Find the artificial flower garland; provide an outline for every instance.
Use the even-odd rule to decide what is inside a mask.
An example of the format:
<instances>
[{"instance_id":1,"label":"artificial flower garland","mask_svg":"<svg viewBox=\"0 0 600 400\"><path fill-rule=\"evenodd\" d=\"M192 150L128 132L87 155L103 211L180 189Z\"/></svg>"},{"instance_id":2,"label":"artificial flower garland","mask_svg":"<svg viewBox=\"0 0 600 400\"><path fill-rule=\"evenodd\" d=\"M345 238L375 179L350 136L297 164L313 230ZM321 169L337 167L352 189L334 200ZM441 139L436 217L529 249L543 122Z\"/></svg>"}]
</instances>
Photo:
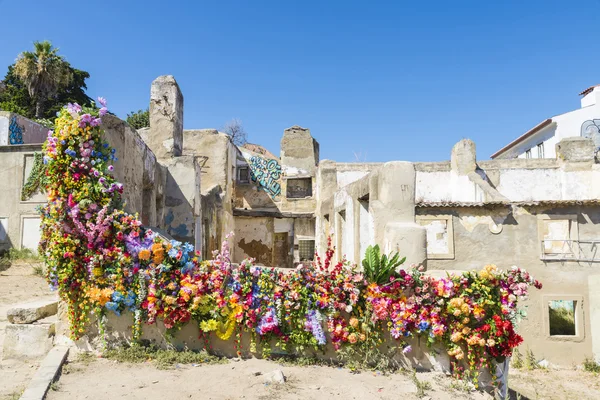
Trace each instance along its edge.
<instances>
[{"instance_id":1,"label":"artificial flower garland","mask_svg":"<svg viewBox=\"0 0 600 400\"><path fill-rule=\"evenodd\" d=\"M212 332L221 340L228 340L235 334L235 351L241 355L241 329L251 333L250 349L255 352L257 340L263 345L263 353L268 354L268 343L274 338L283 349L324 348L329 342L337 350L377 346L383 342L386 331L404 353L411 351L405 340L410 337L425 338L428 344L441 343L458 366L465 362L472 372L508 356L523 341L513 328L519 316L518 300L525 298L530 286L541 287L526 271L516 267L504 272L489 264L480 271L442 278L427 277L418 267L400 271L396 277L383 285L367 281L360 270L346 262L333 263L334 250L330 241L324 258L290 271L254 266L252 260L245 260L237 267L230 262L229 235L211 260L201 260L190 244L163 240L141 224L137 217L123 212L121 197L124 187L113 178L111 161L116 159L115 152L102 138L101 118L107 112L105 99L99 98L102 108L84 108L71 103L61 111L43 149L45 180L48 202L42 211L42 237L40 249L48 267L48 280L68 305L72 338L85 335L90 313L96 313L102 325L106 313L132 312L134 340L141 337L143 325L161 321L170 332L194 320L206 344Z\"/></svg>"}]
</instances>

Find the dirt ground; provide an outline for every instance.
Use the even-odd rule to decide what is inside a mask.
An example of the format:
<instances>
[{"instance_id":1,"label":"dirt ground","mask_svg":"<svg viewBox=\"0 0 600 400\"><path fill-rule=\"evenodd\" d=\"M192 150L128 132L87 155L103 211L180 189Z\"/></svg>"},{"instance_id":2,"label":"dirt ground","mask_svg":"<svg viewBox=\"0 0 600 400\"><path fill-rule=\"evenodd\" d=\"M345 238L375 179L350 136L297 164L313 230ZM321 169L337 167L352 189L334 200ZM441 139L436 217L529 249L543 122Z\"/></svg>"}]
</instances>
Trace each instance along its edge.
<instances>
[{"instance_id":1,"label":"dirt ground","mask_svg":"<svg viewBox=\"0 0 600 400\"><path fill-rule=\"evenodd\" d=\"M3 360L2 356L5 328L7 321L6 312L12 305L53 296L44 278L34 275L32 263L13 265L7 269L0 272L0 400L18 398L17 394L24 390L39 365L39 362L24 362L13 360Z\"/></svg>"},{"instance_id":2,"label":"dirt ground","mask_svg":"<svg viewBox=\"0 0 600 400\"><path fill-rule=\"evenodd\" d=\"M76 356L71 356L58 383L54 385L47 398L51 400L84 399L116 399L121 398L146 400L170 398L177 399L240 399L273 400L317 399L418 399L416 386L409 373L399 373L386 376L371 372L353 373L347 369L319 366L292 366L270 361L254 359L210 365L177 365L174 369L160 370L149 363L137 364L120 363L100 358L90 361L78 361ZM549 370L519 371L512 371L509 379L512 399L533 400L585 400L600 399L600 378L596 375L582 371L568 370ZM440 400L461 399L493 399L489 394L465 391L457 381L436 373L417 373L417 379L422 382L429 382L430 388L426 390L422 399ZM277 369L282 371L287 381L283 384L265 383L265 375Z\"/></svg>"},{"instance_id":3,"label":"dirt ground","mask_svg":"<svg viewBox=\"0 0 600 400\"><path fill-rule=\"evenodd\" d=\"M131 399L247 399L266 400L289 399L417 399L417 389L409 374L395 374L387 376L371 372L354 374L347 369L321 366L296 366L282 365L272 361L253 359L208 365L179 365L170 370L160 370L148 363L140 364L119 363L104 359L98 359L89 363L74 361L68 364L57 385L49 393L47 400L106 399L126 398ZM452 380L436 373L418 373L418 380L431 382L432 388L425 392L430 399L492 399L487 395L476 393L470 394L453 390L448 387ZM265 375L277 369L281 370L286 378L284 384L265 383Z\"/></svg>"}]
</instances>

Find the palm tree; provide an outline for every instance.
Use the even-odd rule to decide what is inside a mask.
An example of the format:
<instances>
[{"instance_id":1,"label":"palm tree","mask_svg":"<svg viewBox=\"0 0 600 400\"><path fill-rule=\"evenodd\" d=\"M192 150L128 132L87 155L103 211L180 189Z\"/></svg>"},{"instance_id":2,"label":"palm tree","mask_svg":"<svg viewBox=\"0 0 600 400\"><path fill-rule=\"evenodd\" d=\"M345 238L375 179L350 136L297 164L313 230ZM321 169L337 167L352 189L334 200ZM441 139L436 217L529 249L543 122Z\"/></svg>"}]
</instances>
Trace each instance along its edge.
<instances>
[{"instance_id":1,"label":"palm tree","mask_svg":"<svg viewBox=\"0 0 600 400\"><path fill-rule=\"evenodd\" d=\"M44 104L47 99L56 95L59 90L68 85L72 79L72 75L69 63L65 61L64 57L57 54L59 49L53 47L49 41L34 42L35 51L31 52L27 51L20 54L16 61L14 71L17 77L26 85L29 95L35 101L36 107L36 118L43 118Z\"/></svg>"}]
</instances>

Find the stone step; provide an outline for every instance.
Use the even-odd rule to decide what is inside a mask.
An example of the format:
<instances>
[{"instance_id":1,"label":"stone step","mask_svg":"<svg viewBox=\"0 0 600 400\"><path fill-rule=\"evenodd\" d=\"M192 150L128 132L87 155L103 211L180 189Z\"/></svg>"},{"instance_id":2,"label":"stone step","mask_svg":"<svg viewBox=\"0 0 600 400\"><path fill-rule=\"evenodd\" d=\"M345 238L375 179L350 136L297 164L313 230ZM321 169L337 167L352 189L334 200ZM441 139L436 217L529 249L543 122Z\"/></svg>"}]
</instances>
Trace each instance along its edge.
<instances>
[{"instance_id":1,"label":"stone step","mask_svg":"<svg viewBox=\"0 0 600 400\"><path fill-rule=\"evenodd\" d=\"M58 300L55 296L51 298L43 299L32 302L15 305L10 308L7 312L8 321L14 324L28 324L53 315L56 315L58 308Z\"/></svg>"},{"instance_id":2,"label":"stone step","mask_svg":"<svg viewBox=\"0 0 600 400\"><path fill-rule=\"evenodd\" d=\"M22 360L28 360L37 359L45 356L52 347L55 333L55 324L50 318L40 322L41 321L31 324L10 324L6 325L4 338L3 353L3 360L13 359Z\"/></svg>"}]
</instances>

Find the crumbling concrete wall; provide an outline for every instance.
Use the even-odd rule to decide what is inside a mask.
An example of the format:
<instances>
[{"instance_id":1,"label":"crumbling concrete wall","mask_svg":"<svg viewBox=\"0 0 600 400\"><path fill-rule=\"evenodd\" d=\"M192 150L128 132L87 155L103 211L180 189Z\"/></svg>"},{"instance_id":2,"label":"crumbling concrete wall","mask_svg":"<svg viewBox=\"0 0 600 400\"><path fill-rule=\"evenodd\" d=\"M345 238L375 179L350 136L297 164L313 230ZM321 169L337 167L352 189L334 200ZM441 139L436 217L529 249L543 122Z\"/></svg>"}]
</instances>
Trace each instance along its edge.
<instances>
[{"instance_id":1,"label":"crumbling concrete wall","mask_svg":"<svg viewBox=\"0 0 600 400\"><path fill-rule=\"evenodd\" d=\"M273 259L274 233L274 222L273 218L263 217L235 217L235 221L236 233L234 239L233 256L233 260L238 262L247 258L254 258L257 265L262 265L271 266Z\"/></svg>"},{"instance_id":2,"label":"crumbling concrete wall","mask_svg":"<svg viewBox=\"0 0 600 400\"><path fill-rule=\"evenodd\" d=\"M202 129L200 130L187 130L183 132L184 140L183 155L194 155L200 168L201 215L200 228L200 242L197 248L205 258L210 257L212 251L219 249L222 242L227 234L235 230L235 222L233 216L233 199L236 192L235 185L235 170L237 149L227 135L214 129Z\"/></svg>"},{"instance_id":3,"label":"crumbling concrete wall","mask_svg":"<svg viewBox=\"0 0 600 400\"><path fill-rule=\"evenodd\" d=\"M124 185L123 197L125 202L125 210L133 214L138 213L142 221L146 226L164 228L163 211L167 173L166 168L160 165L151 149L146 144L138 132L123 121L112 115L105 115L102 120L102 127L105 131L104 137L116 151L117 160L113 162L115 178Z\"/></svg>"},{"instance_id":4,"label":"crumbling concrete wall","mask_svg":"<svg viewBox=\"0 0 600 400\"><path fill-rule=\"evenodd\" d=\"M150 102L150 129L142 133L148 146L154 153L158 162L166 168L164 183L164 194L162 198L162 204L155 202L158 211L156 219L166 232L177 240L189 242L201 250L203 242L202 237L202 227L201 168L204 160L194 154L184 154L183 133L183 96L179 87L173 76L167 75L158 77L152 84Z\"/></svg>"}]
</instances>

